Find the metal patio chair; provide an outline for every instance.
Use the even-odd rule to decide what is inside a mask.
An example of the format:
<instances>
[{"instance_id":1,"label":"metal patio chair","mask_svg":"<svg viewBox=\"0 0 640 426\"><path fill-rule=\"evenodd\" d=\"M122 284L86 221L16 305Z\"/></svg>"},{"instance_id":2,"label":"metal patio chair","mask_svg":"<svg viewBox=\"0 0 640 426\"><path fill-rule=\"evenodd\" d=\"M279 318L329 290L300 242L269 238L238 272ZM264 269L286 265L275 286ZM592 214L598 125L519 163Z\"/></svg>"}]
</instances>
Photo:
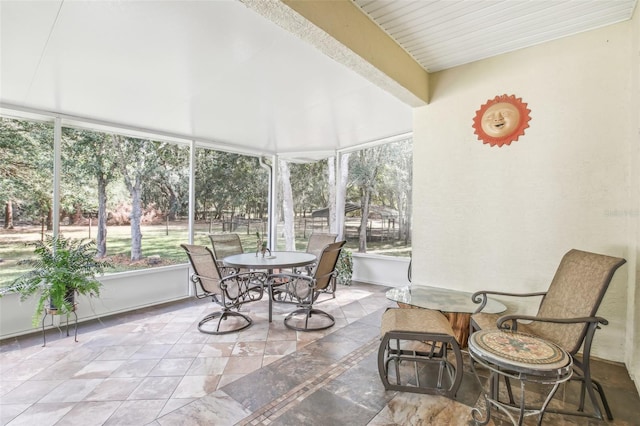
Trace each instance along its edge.
<instances>
[{"instance_id":1,"label":"metal patio chair","mask_svg":"<svg viewBox=\"0 0 640 426\"><path fill-rule=\"evenodd\" d=\"M180 244L186 252L194 272L191 277L194 287L196 298L200 299L211 296L212 301L223 307L220 311L208 314L198 323L199 331L209 334L224 334L242 330L252 325L252 318L238 311L243 304L261 299L263 294L263 283L266 278L266 273L256 272L233 274L222 277L212 252L207 246ZM203 327L207 322L217 320L217 324L213 330ZM221 327L230 323L230 327Z\"/></svg>"},{"instance_id":2,"label":"metal patio chair","mask_svg":"<svg viewBox=\"0 0 640 426\"><path fill-rule=\"evenodd\" d=\"M325 233L312 233L309 238L306 250L307 253L314 254L319 261L324 247L336 241L337 234ZM321 292L329 294L335 299L336 281L335 275L326 289ZM306 267L305 272L309 275L313 275L313 269L317 266L317 262Z\"/></svg>"},{"instance_id":3,"label":"metal patio chair","mask_svg":"<svg viewBox=\"0 0 640 426\"><path fill-rule=\"evenodd\" d=\"M321 253L320 257L312 275L289 273L272 274L268 279L273 283L277 283L280 299L279 301L291 301L299 307L284 318L285 327L299 331L308 331L321 330L331 327L336 323L334 317L328 313L313 307L319 295L330 285L336 273L336 266L340 252L346 241L340 241L325 246ZM313 316L322 318L315 321L310 321ZM304 325L300 326L293 323L302 321Z\"/></svg>"},{"instance_id":4,"label":"metal patio chair","mask_svg":"<svg viewBox=\"0 0 640 426\"><path fill-rule=\"evenodd\" d=\"M574 359L574 374L571 380L579 380L581 384L581 393L577 411L554 410L564 414L587 416L604 419L595 392L598 392L608 419L613 419L603 388L592 376L590 366L591 347L595 331L608 323L606 319L596 316L598 309L615 271L627 261L624 259L572 249L564 255L547 292L519 294L494 291L480 291L473 294L472 298L475 303L480 303L478 310L471 316L470 332L491 328L506 328L538 337L554 343L569 353ZM542 296L537 314L532 316L515 314L510 315L488 314L481 312L486 303L488 295L523 297ZM595 411L592 415L584 411L585 393L587 393ZM510 403L513 403L513 396L508 380L507 387ZM577 352L583 347L581 357Z\"/></svg>"},{"instance_id":5,"label":"metal patio chair","mask_svg":"<svg viewBox=\"0 0 640 426\"><path fill-rule=\"evenodd\" d=\"M223 259L228 256L245 253L244 252L239 235L235 233L225 233L223 234L209 234L209 238L212 244L214 256L217 264L223 275L227 275L240 272L248 272L246 271L242 271L236 268L231 268L224 266Z\"/></svg>"}]
</instances>

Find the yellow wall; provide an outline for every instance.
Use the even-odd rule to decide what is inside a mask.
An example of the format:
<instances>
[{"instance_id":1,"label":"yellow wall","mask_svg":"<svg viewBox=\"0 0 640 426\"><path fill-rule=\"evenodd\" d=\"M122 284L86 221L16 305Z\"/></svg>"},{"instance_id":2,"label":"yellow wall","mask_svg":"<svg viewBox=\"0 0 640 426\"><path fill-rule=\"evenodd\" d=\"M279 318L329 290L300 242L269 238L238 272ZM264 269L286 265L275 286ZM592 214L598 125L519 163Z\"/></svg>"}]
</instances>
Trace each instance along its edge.
<instances>
[{"instance_id":1,"label":"yellow wall","mask_svg":"<svg viewBox=\"0 0 640 426\"><path fill-rule=\"evenodd\" d=\"M518 291L546 290L562 255L572 247L628 258L635 262L618 270L598 313L611 322L595 335L594 356L628 363L637 341L627 339L630 322L635 320L627 304L630 288L635 286L635 268L636 224L640 215L637 199L638 181L631 182L637 161L637 111L631 112L632 68L638 66L637 55L631 55L634 23L627 22L433 74L430 78L430 105L414 109L414 189L413 273L415 283L468 290L487 289ZM532 119L525 135L510 146L491 147L477 140L471 125L475 112L486 101L500 94L515 94L529 104Z\"/></svg>"}]
</instances>

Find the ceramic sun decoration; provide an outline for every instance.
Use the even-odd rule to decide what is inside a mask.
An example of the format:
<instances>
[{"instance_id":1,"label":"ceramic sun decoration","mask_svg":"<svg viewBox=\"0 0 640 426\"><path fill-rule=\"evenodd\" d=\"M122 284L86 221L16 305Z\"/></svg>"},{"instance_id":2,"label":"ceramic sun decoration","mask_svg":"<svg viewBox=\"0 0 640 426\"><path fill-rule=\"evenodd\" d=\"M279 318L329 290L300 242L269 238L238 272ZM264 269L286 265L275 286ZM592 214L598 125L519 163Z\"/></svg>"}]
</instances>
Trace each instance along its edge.
<instances>
[{"instance_id":1,"label":"ceramic sun decoration","mask_svg":"<svg viewBox=\"0 0 640 426\"><path fill-rule=\"evenodd\" d=\"M525 129L529 127L530 115L531 110L527 109L527 104L522 102L522 98L516 98L515 95L508 95L504 94L487 101L475 114L473 127L475 130L474 134L478 134L478 139L492 146L510 145L512 141L517 141L520 136L524 135Z\"/></svg>"}]
</instances>

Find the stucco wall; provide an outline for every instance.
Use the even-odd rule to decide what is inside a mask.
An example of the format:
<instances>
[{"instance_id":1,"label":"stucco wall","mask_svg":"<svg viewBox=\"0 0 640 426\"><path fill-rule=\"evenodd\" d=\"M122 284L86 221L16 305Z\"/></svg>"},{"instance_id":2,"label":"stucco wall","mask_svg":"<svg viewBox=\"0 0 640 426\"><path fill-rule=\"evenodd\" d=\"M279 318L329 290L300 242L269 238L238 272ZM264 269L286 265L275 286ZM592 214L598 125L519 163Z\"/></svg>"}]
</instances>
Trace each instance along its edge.
<instances>
[{"instance_id":1,"label":"stucco wall","mask_svg":"<svg viewBox=\"0 0 640 426\"><path fill-rule=\"evenodd\" d=\"M630 153L631 167L631 186L630 195L634 200L637 211L640 212L640 7L636 7L631 26L632 40L632 65L631 69L632 77L631 103L632 119L631 127L632 137ZM638 262L638 248L640 240L640 218L631 223L635 226L635 230L631 228L630 233L635 239L629 258L632 258L631 254L635 254L635 269L629 269L629 276L628 321L627 341L628 349L626 355L626 360L630 373L635 379L637 388L640 393L640 342L640 304L640 291L638 281L640 264Z\"/></svg>"},{"instance_id":2,"label":"stucco wall","mask_svg":"<svg viewBox=\"0 0 640 426\"><path fill-rule=\"evenodd\" d=\"M632 114L629 109L631 84L631 22L626 22L434 74L431 80L432 97L429 106L414 109L414 198L413 271L414 283L462 289L472 291L480 288L515 291L546 290L563 254L572 247L626 258L635 235L629 236L630 222L638 221L638 211L630 196L630 147L633 139ZM475 111L489 99L502 94L514 94L529 105L532 119L525 135L510 146L491 147L477 140L471 124ZM611 323L595 335L594 356L622 362L626 351L628 265L624 265L616 274L599 312Z\"/></svg>"}]
</instances>

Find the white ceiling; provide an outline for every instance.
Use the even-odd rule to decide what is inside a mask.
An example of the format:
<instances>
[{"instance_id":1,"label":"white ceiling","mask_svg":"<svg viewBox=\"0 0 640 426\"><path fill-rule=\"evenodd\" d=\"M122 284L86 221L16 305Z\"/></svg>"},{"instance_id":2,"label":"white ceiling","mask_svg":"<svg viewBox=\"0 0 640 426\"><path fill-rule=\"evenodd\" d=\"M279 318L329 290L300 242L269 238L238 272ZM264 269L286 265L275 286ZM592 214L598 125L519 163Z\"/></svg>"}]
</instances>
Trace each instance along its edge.
<instances>
[{"instance_id":1,"label":"white ceiling","mask_svg":"<svg viewBox=\"0 0 640 426\"><path fill-rule=\"evenodd\" d=\"M236 0L185 1L0 1L0 101L4 107L41 110L205 142L245 152L294 154L312 157L348 147L411 132L411 107ZM636 0L559 1L425 1L356 2L403 45L427 70L441 69L630 18Z\"/></svg>"},{"instance_id":2,"label":"white ceiling","mask_svg":"<svg viewBox=\"0 0 640 426\"><path fill-rule=\"evenodd\" d=\"M401 46L427 71L434 72L498 55L630 19L637 0L508 0L497 1L439 0L399 1L377 0L353 0L363 11Z\"/></svg>"}]
</instances>

